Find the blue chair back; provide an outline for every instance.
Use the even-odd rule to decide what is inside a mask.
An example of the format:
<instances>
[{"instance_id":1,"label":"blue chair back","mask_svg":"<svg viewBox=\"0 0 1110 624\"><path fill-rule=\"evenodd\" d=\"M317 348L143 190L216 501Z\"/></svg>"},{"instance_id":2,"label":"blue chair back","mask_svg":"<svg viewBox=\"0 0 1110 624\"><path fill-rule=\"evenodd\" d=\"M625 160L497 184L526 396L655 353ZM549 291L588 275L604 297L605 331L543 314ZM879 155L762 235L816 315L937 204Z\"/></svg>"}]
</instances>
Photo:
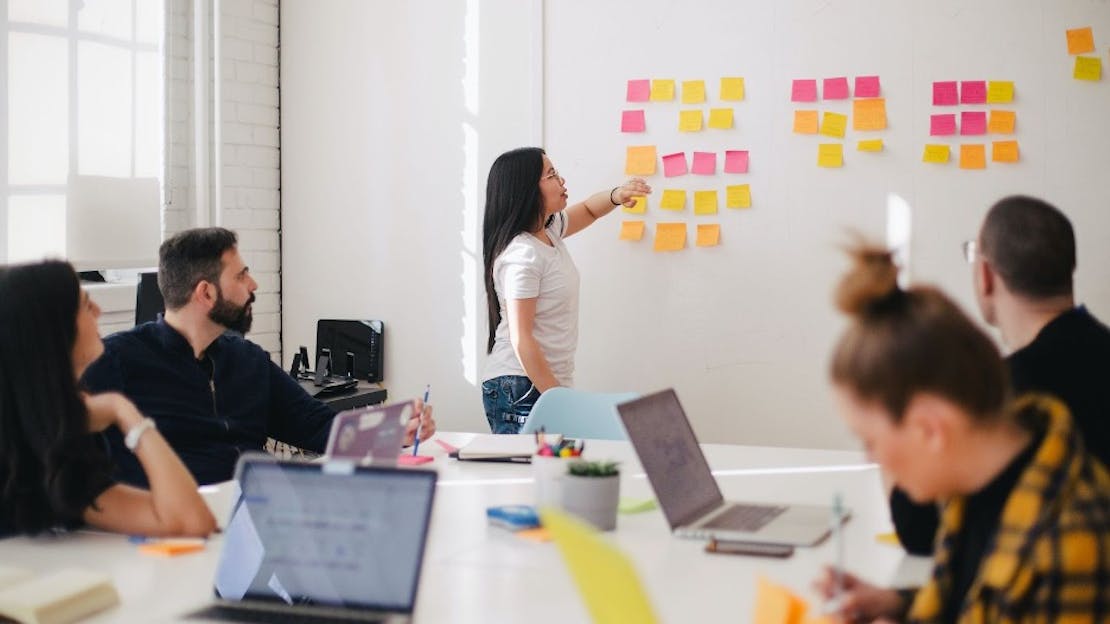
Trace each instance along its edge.
<instances>
[{"instance_id":1,"label":"blue chair back","mask_svg":"<svg viewBox=\"0 0 1110 624\"><path fill-rule=\"evenodd\" d=\"M638 397L638 393L604 393L580 391L562 387L557 387L544 392L535 403L520 433L533 433L543 427L546 432L555 433L578 439L627 440L627 435L614 406Z\"/></svg>"}]
</instances>

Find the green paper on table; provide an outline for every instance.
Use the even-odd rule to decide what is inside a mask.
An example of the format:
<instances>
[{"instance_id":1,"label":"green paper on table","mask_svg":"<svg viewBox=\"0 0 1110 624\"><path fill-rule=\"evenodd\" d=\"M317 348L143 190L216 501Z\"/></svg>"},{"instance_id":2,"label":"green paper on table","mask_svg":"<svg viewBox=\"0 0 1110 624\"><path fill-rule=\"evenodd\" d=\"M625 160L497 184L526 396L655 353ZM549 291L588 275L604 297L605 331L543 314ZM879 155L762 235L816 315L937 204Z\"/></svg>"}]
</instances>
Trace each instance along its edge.
<instances>
[{"instance_id":1,"label":"green paper on table","mask_svg":"<svg viewBox=\"0 0 1110 624\"><path fill-rule=\"evenodd\" d=\"M621 498L619 502L618 509L619 513L626 514L631 514L640 513L653 510L657 508L656 500L652 498L641 499L633 498Z\"/></svg>"}]
</instances>

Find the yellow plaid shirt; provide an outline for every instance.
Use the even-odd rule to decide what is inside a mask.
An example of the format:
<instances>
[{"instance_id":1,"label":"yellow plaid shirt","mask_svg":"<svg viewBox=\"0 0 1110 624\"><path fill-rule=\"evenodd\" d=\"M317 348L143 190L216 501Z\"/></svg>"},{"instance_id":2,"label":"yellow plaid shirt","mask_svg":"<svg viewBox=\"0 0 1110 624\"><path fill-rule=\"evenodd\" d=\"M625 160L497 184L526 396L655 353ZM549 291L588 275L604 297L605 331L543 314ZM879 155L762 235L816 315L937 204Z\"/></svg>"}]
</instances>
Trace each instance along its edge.
<instances>
[{"instance_id":1,"label":"yellow plaid shirt","mask_svg":"<svg viewBox=\"0 0 1110 624\"><path fill-rule=\"evenodd\" d=\"M1045 435L1033 458L1020 477L1003 508L995 538L985 549L977 577L968 590L958 621L962 624L1025 622L1082 623L1110 623L1110 472L1084 450L1082 441L1073 428L1067 408L1057 400L1042 396L1030 395L1019 399L1016 409L1023 419L1043 423ZM954 539L963 526L965 500L957 497L944 506L932 579L916 593L907 617L909 622L940 622L952 587L950 566Z\"/></svg>"}]
</instances>

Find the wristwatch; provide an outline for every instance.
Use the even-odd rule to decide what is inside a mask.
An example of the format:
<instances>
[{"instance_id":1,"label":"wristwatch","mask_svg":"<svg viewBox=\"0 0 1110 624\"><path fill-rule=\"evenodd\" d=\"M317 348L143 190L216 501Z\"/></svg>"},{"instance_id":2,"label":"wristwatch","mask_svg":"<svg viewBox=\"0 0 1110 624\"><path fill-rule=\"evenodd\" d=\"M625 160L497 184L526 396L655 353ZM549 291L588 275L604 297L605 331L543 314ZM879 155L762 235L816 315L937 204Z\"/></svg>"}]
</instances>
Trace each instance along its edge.
<instances>
[{"instance_id":1,"label":"wristwatch","mask_svg":"<svg viewBox=\"0 0 1110 624\"><path fill-rule=\"evenodd\" d=\"M149 429L156 429L155 421L150 418L144 418L143 420L128 431L124 438L125 445L131 452L135 452L141 440L142 435Z\"/></svg>"}]
</instances>

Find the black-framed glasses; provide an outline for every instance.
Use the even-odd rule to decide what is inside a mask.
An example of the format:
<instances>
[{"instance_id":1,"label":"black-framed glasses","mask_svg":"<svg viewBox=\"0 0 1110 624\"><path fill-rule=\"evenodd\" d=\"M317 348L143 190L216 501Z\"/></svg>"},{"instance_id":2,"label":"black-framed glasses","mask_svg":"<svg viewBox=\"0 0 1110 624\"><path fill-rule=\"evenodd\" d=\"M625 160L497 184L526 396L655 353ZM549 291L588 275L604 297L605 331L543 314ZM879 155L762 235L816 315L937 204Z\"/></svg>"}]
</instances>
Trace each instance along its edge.
<instances>
[{"instance_id":1,"label":"black-framed glasses","mask_svg":"<svg viewBox=\"0 0 1110 624\"><path fill-rule=\"evenodd\" d=\"M979 255L978 251L977 240L965 240L961 246L963 255L968 264L972 264L975 262Z\"/></svg>"}]
</instances>

